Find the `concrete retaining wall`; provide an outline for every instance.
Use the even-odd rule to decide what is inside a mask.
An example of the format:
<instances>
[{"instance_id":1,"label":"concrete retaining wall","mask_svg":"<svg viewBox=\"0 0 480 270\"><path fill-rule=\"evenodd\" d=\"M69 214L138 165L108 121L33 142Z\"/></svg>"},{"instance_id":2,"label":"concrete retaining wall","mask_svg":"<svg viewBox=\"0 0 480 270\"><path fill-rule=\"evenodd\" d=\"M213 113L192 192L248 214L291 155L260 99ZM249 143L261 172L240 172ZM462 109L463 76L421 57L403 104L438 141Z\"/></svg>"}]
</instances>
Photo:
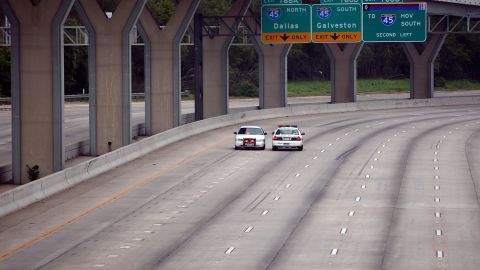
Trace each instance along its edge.
<instances>
[{"instance_id":1,"label":"concrete retaining wall","mask_svg":"<svg viewBox=\"0 0 480 270\"><path fill-rule=\"evenodd\" d=\"M264 110L258 110L234 113L190 123L181 126L144 139L135 143L82 163L0 194L0 217L59 192L79 183L162 147L177 141L218 128L252 121L269 119L288 116L297 116L313 114L371 110L443 106L480 104L480 95L471 97L450 97L421 100L396 100L366 101L353 103L331 104L317 104L294 106Z\"/></svg>"}]
</instances>

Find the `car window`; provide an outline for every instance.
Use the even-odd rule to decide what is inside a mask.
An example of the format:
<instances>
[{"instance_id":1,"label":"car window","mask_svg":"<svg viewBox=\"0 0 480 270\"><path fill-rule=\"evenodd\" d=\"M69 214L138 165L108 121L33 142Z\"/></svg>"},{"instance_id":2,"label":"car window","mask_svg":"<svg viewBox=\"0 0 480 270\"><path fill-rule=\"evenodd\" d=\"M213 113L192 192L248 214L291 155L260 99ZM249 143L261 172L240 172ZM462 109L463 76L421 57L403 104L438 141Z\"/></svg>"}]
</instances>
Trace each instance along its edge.
<instances>
[{"instance_id":1,"label":"car window","mask_svg":"<svg viewBox=\"0 0 480 270\"><path fill-rule=\"evenodd\" d=\"M296 129L278 129L276 133L276 135L299 135L299 131Z\"/></svg>"},{"instance_id":2,"label":"car window","mask_svg":"<svg viewBox=\"0 0 480 270\"><path fill-rule=\"evenodd\" d=\"M240 128L238 134L245 135L263 135L264 133L262 129L258 128Z\"/></svg>"}]
</instances>

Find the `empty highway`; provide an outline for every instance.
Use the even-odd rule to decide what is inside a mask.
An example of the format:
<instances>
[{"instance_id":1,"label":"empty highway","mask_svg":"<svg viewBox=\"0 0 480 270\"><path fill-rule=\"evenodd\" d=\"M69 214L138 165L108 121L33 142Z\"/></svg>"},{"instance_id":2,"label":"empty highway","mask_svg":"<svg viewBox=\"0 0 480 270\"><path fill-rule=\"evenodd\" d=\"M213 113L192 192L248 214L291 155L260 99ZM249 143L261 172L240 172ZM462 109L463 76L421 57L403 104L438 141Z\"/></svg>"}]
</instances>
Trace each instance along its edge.
<instances>
[{"instance_id":1,"label":"empty highway","mask_svg":"<svg viewBox=\"0 0 480 270\"><path fill-rule=\"evenodd\" d=\"M266 150L234 151L233 134L240 126L232 126L214 130L165 147L17 212L0 219L0 269L356 269L478 269L480 242L480 203L478 198L480 182L480 109L477 105L351 112L274 119L247 123L261 126L269 132ZM277 124L297 124L307 134L304 151L271 151L271 134Z\"/></svg>"}]
</instances>

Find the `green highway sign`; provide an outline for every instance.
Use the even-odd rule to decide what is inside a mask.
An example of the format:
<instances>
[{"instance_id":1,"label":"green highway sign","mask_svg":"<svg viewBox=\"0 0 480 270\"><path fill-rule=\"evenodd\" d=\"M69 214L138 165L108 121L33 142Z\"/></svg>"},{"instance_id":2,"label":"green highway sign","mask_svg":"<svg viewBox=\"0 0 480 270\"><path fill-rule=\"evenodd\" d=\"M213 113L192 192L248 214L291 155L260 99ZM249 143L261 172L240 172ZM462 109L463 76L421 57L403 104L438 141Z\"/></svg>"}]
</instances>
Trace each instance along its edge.
<instances>
[{"instance_id":1,"label":"green highway sign","mask_svg":"<svg viewBox=\"0 0 480 270\"><path fill-rule=\"evenodd\" d=\"M312 5L312 41L319 43L338 43L359 42L361 41L362 21L362 8L360 4L323 4L319 5Z\"/></svg>"},{"instance_id":2,"label":"green highway sign","mask_svg":"<svg viewBox=\"0 0 480 270\"><path fill-rule=\"evenodd\" d=\"M262 0L262 4L294 4L302 4L302 0Z\"/></svg>"},{"instance_id":3,"label":"green highway sign","mask_svg":"<svg viewBox=\"0 0 480 270\"><path fill-rule=\"evenodd\" d=\"M363 4L363 24L362 39L366 42L424 42L427 36L426 17L426 3L399 3L393 4L373 3L371 4Z\"/></svg>"},{"instance_id":4,"label":"green highway sign","mask_svg":"<svg viewBox=\"0 0 480 270\"><path fill-rule=\"evenodd\" d=\"M306 43L311 41L311 5L295 4L289 4L287 5L263 5L262 8L261 19L262 27L262 42L267 44L276 43Z\"/></svg>"}]
</instances>

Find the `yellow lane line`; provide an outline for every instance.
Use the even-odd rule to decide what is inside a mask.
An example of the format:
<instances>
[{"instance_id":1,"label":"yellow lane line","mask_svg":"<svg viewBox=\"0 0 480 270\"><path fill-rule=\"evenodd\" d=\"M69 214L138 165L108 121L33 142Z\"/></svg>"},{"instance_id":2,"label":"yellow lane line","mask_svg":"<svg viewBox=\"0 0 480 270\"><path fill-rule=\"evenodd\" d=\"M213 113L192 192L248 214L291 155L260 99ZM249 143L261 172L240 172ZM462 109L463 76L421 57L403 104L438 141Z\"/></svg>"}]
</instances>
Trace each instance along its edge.
<instances>
[{"instance_id":1,"label":"yellow lane line","mask_svg":"<svg viewBox=\"0 0 480 270\"><path fill-rule=\"evenodd\" d=\"M189 161L199 155L205 153L215 146L220 145L226 142L232 138L225 138L217 142L209 145L177 162L159 170L152 175L116 194L110 198L94 207L89 209L74 217L41 233L37 236L5 252L0 255L0 262L4 261L8 257L24 249L45 238L54 232L59 230L67 225L71 224L80 219L95 211L132 192L150 183L157 178L169 171L174 169L180 165Z\"/></svg>"}]
</instances>

